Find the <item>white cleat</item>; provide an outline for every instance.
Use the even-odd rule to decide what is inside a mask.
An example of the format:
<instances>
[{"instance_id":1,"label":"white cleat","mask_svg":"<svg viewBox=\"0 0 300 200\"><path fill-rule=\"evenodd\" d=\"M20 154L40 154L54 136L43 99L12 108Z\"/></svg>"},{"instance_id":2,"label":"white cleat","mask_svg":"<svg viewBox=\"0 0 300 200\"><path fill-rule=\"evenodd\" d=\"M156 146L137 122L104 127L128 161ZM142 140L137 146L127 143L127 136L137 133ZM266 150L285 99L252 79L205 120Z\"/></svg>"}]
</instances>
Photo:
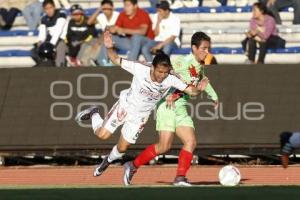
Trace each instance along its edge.
<instances>
[{"instance_id":1,"label":"white cleat","mask_svg":"<svg viewBox=\"0 0 300 200\"><path fill-rule=\"evenodd\" d=\"M91 116L95 113L99 113L99 108L95 106L93 106L91 107L86 109L78 113L75 118L75 121L80 122L91 119Z\"/></svg>"},{"instance_id":2,"label":"white cleat","mask_svg":"<svg viewBox=\"0 0 300 200\"><path fill-rule=\"evenodd\" d=\"M96 166L95 171L94 169L93 176L95 177L100 176L108 167L111 163L108 162L108 156L106 156L102 161L100 165Z\"/></svg>"},{"instance_id":3,"label":"white cleat","mask_svg":"<svg viewBox=\"0 0 300 200\"><path fill-rule=\"evenodd\" d=\"M124 171L123 182L125 186L127 186L131 185L131 181L133 177L134 174L136 173L137 169L133 164L133 163L131 160L130 162L126 162L124 165Z\"/></svg>"},{"instance_id":4,"label":"white cleat","mask_svg":"<svg viewBox=\"0 0 300 200\"><path fill-rule=\"evenodd\" d=\"M189 183L186 177L182 176L177 176L174 181L173 184L175 186L176 186L191 187L193 185Z\"/></svg>"}]
</instances>

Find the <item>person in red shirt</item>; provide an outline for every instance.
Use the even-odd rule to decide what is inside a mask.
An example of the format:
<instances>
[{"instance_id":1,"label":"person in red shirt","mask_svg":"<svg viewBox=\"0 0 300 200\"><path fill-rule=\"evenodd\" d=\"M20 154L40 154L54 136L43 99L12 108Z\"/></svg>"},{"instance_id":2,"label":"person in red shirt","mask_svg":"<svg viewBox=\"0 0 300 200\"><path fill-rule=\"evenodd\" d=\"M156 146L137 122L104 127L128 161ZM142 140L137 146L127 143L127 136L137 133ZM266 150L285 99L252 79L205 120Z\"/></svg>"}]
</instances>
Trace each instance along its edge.
<instances>
[{"instance_id":1,"label":"person in red shirt","mask_svg":"<svg viewBox=\"0 0 300 200\"><path fill-rule=\"evenodd\" d=\"M106 28L109 32L113 34L114 48L121 50L126 50L128 53L128 60L137 60L141 50L141 47L149 41L154 39L154 33L152 29L152 23L150 17L148 13L142 9L138 8L137 0L124 0L124 11L121 12L116 22L115 26L107 27ZM110 65L107 54L106 48L102 45L100 53L97 59L98 64L102 66L106 66Z\"/></svg>"}]
</instances>

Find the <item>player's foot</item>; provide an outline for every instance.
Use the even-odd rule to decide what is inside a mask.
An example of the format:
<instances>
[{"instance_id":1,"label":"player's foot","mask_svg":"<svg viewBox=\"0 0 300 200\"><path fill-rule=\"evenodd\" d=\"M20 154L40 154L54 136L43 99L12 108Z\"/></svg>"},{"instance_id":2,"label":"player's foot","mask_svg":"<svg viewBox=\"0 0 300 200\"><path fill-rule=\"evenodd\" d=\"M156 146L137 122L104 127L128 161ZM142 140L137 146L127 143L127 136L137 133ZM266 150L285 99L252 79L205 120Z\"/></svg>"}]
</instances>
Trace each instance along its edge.
<instances>
[{"instance_id":1,"label":"player's foot","mask_svg":"<svg viewBox=\"0 0 300 200\"><path fill-rule=\"evenodd\" d=\"M93 106L91 107L86 109L78 113L75 118L75 121L79 122L91 119L91 116L96 113L99 113L99 108L95 106Z\"/></svg>"},{"instance_id":2,"label":"player's foot","mask_svg":"<svg viewBox=\"0 0 300 200\"><path fill-rule=\"evenodd\" d=\"M281 161L283 168L287 168L289 163L289 157L292 153L294 149L290 143L289 140L292 135L292 133L290 132L282 132L280 136L281 152Z\"/></svg>"},{"instance_id":3,"label":"player's foot","mask_svg":"<svg viewBox=\"0 0 300 200\"><path fill-rule=\"evenodd\" d=\"M174 186L183 186L188 187L192 186L188 181L186 177L182 176L176 176L173 183Z\"/></svg>"},{"instance_id":4,"label":"player's foot","mask_svg":"<svg viewBox=\"0 0 300 200\"><path fill-rule=\"evenodd\" d=\"M96 177L99 176L108 168L108 166L112 163L108 162L108 156L106 156L101 163L101 164L96 167L93 174L95 178Z\"/></svg>"},{"instance_id":5,"label":"player's foot","mask_svg":"<svg viewBox=\"0 0 300 200\"><path fill-rule=\"evenodd\" d=\"M123 179L124 185L128 186L129 185L131 184L131 180L132 180L134 174L136 173L137 169L133 164L133 163L131 160L130 162L126 162L124 165L124 175Z\"/></svg>"}]
</instances>

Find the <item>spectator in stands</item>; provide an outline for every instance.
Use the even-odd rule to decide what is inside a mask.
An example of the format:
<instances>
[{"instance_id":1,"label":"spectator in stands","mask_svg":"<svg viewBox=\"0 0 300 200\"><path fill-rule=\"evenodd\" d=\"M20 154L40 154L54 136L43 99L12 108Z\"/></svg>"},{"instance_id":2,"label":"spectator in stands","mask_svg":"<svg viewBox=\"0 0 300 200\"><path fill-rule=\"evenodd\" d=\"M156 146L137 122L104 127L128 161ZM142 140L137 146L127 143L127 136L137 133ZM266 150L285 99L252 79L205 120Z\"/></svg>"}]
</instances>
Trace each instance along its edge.
<instances>
[{"instance_id":1,"label":"spectator in stands","mask_svg":"<svg viewBox=\"0 0 300 200\"><path fill-rule=\"evenodd\" d=\"M246 34L247 38L242 42L244 50L248 50L248 58L251 63L255 63L255 55L258 47L260 49L257 63L264 63L264 61L268 48L284 48L285 43L278 35L275 21L273 17L267 14L267 7L263 4L258 2L254 4L252 10L253 16L250 21L250 25L249 30Z\"/></svg>"},{"instance_id":2,"label":"spectator in stands","mask_svg":"<svg viewBox=\"0 0 300 200\"><path fill-rule=\"evenodd\" d=\"M180 36L180 19L175 15L171 12L170 5L167 1L161 1L157 6L157 12L152 18L154 32L155 36L155 40L149 40L142 48L142 54L144 55L147 62L152 62L153 56L152 58L152 54L155 54L158 50L162 50L165 54L170 55L172 49L179 47L180 45L179 34Z\"/></svg>"},{"instance_id":3,"label":"spectator in stands","mask_svg":"<svg viewBox=\"0 0 300 200\"><path fill-rule=\"evenodd\" d=\"M152 23L149 14L144 10L139 8L137 4L137 0L124 0L124 11L120 13L120 14L116 22L115 26L106 28L113 34L113 39L115 48L128 51L128 60L137 60L139 55L141 51L141 47L149 41L149 39L154 39L154 34L152 28ZM98 64L105 66L109 66L110 64L108 61L107 51L103 44L101 47L100 54L97 59Z\"/></svg>"},{"instance_id":4,"label":"spectator in stands","mask_svg":"<svg viewBox=\"0 0 300 200\"><path fill-rule=\"evenodd\" d=\"M60 40L66 20L66 14L62 11L56 8L54 3L53 0L44 0L43 5L42 3L45 14L41 19L41 23L39 27L38 42L36 45L35 49L33 51L33 59L39 64L41 61L40 56L37 55L40 51L40 47L45 45L41 45L47 43L47 45L48 49L51 45L54 50L59 43L63 43L63 40ZM64 58L59 57L56 53L55 60L55 65L57 66L61 66L64 61Z\"/></svg>"},{"instance_id":5,"label":"spectator in stands","mask_svg":"<svg viewBox=\"0 0 300 200\"><path fill-rule=\"evenodd\" d=\"M65 56L66 52L66 46L67 44L67 50L68 54L67 59L69 67L70 66L82 66L81 62L78 57L78 54L81 48L86 45L89 45L93 38L95 33L95 29L94 25L89 25L88 22L88 18L89 17L85 16L83 8L79 5L78 4L74 4L71 8L71 18L66 24L62 36L65 40L66 45L62 43L58 46L57 51L58 56L63 60Z\"/></svg>"},{"instance_id":6,"label":"spectator in stands","mask_svg":"<svg viewBox=\"0 0 300 200\"><path fill-rule=\"evenodd\" d=\"M90 17L88 21L89 24L99 24L99 28L103 31L104 31L106 27L114 26L119 15L119 12L115 11L114 8L113 2L110 0L103 0L101 3L101 7L96 10ZM100 13L101 12L103 13Z\"/></svg>"},{"instance_id":7,"label":"spectator in stands","mask_svg":"<svg viewBox=\"0 0 300 200\"><path fill-rule=\"evenodd\" d=\"M24 9L26 5L29 0L0 0L0 28L4 30L8 30L12 27L15 20L18 14L19 13Z\"/></svg>"},{"instance_id":8,"label":"spectator in stands","mask_svg":"<svg viewBox=\"0 0 300 200\"><path fill-rule=\"evenodd\" d=\"M266 5L271 12L274 17L277 24L282 24L282 22L279 13L282 9L289 7L293 7L294 11L294 15L293 24L300 24L300 0L259 0Z\"/></svg>"},{"instance_id":9,"label":"spectator in stands","mask_svg":"<svg viewBox=\"0 0 300 200\"><path fill-rule=\"evenodd\" d=\"M95 66L97 65L94 60L96 60L98 54L99 54L101 45L103 40L102 33L105 29L109 27L114 26L119 15L119 12L115 11L113 1L109 0L103 0L100 7L90 16L87 23L91 25L96 25L96 28L100 29L100 33L98 37L98 38L93 39L90 43L92 45L86 45L82 47L80 53L79 51L79 56L82 63L86 66L91 65Z\"/></svg>"},{"instance_id":10,"label":"spectator in stands","mask_svg":"<svg viewBox=\"0 0 300 200\"><path fill-rule=\"evenodd\" d=\"M40 22L41 15L43 11L42 4L40 0L32 0L32 1L28 3L24 9L23 8L22 13L25 19L26 23L30 30L35 30L38 26Z\"/></svg>"}]
</instances>

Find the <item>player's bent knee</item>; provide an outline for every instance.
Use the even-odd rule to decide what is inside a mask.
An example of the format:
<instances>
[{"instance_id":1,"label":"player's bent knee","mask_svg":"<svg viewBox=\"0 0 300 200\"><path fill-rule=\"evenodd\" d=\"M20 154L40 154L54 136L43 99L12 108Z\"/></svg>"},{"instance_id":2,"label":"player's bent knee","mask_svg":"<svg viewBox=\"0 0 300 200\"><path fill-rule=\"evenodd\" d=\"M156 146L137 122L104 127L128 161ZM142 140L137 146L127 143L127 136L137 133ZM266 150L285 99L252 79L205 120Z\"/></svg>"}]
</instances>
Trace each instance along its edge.
<instances>
[{"instance_id":1,"label":"player's bent knee","mask_svg":"<svg viewBox=\"0 0 300 200\"><path fill-rule=\"evenodd\" d=\"M185 146L192 151L196 148L197 144L196 140L192 139L188 140L184 142L184 146Z\"/></svg>"},{"instance_id":2,"label":"player's bent knee","mask_svg":"<svg viewBox=\"0 0 300 200\"><path fill-rule=\"evenodd\" d=\"M101 128L97 130L96 133L97 137L102 140L107 140L111 135L111 133L105 129Z\"/></svg>"}]
</instances>

